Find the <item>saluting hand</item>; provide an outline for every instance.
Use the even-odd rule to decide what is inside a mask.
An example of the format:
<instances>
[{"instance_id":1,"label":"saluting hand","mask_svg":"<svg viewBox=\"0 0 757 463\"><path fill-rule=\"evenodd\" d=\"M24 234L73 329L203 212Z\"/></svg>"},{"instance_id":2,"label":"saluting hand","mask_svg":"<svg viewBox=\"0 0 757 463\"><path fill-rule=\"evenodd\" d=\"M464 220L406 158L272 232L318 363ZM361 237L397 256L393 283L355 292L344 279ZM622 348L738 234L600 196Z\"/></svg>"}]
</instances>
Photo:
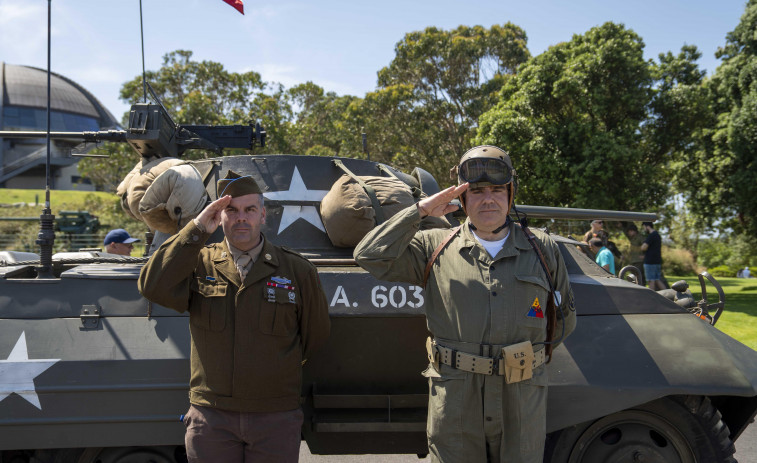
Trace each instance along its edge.
<instances>
[{"instance_id":1,"label":"saluting hand","mask_svg":"<svg viewBox=\"0 0 757 463\"><path fill-rule=\"evenodd\" d=\"M422 216L431 216L440 217L446 214L458 210L458 206L450 204L451 201L461 195L468 188L469 184L465 183L461 185L450 187L422 200L418 204L418 209Z\"/></svg>"},{"instance_id":2,"label":"saluting hand","mask_svg":"<svg viewBox=\"0 0 757 463\"><path fill-rule=\"evenodd\" d=\"M229 204L232 198L230 195L226 195L208 204L205 208L196 218L196 219L202 226L207 233L213 233L221 223L221 213Z\"/></svg>"}]
</instances>

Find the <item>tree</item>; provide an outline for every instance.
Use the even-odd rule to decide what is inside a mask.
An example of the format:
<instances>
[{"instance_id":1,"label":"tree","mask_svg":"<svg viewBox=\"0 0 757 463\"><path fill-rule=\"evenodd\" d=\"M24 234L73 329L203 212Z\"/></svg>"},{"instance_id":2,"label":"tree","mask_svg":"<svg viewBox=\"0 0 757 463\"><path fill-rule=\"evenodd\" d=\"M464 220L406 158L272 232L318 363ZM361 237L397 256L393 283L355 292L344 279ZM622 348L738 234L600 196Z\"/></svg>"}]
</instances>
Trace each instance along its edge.
<instances>
[{"instance_id":1,"label":"tree","mask_svg":"<svg viewBox=\"0 0 757 463\"><path fill-rule=\"evenodd\" d=\"M706 83L702 90L711 100L712 124L700 132L691 156L680 160L680 168L676 176L676 185L685 195L694 213L709 223L717 222L721 229L755 236L757 231L757 164L754 160L757 149L757 41L757 1L749 0L740 22L733 31L727 34L725 46L719 49L716 56L723 61L712 77Z\"/></svg>"},{"instance_id":2,"label":"tree","mask_svg":"<svg viewBox=\"0 0 757 463\"><path fill-rule=\"evenodd\" d=\"M356 155L355 137L359 137L346 119L347 108L359 98L352 96L339 96L332 92L327 93L319 86L311 82L307 82L291 88L287 93L290 105L296 109L291 122L290 141L294 154L334 155L350 157Z\"/></svg>"},{"instance_id":3,"label":"tree","mask_svg":"<svg viewBox=\"0 0 757 463\"><path fill-rule=\"evenodd\" d=\"M292 116L284 90L281 86L274 87L271 96L263 92L268 88L257 72L234 73L226 71L220 63L209 61L192 61L192 51L178 50L164 55L162 67L157 71L147 71L146 78L158 95L174 121L179 124L218 125L246 124L255 119L261 119L268 133L269 150L279 151L285 145L287 126L282 121ZM79 164L80 173L101 187L105 185L116 186L138 160L137 154L126 144L109 143L94 152L109 155L108 163L92 158L82 160ZM144 100L142 78L138 76L123 85L120 95L122 100L131 104ZM209 154L196 150L185 152L186 159L196 159ZM128 113L123 118L123 125L128 125ZM234 149L223 154L234 154Z\"/></svg>"},{"instance_id":4,"label":"tree","mask_svg":"<svg viewBox=\"0 0 757 463\"><path fill-rule=\"evenodd\" d=\"M669 161L673 148L683 143L679 121L667 120L666 112L672 104L670 93L678 87L672 64L658 68L643 58L643 41L637 34L621 25L608 22L581 35L574 35L571 41L553 46L521 67L518 74L506 82L497 105L481 117L476 143L496 144L510 151L521 182L520 201L524 203L599 209L646 210L661 205L666 199L667 184L662 167ZM688 48L676 59L665 57L682 68L678 74L696 74L691 60L696 57L696 49ZM663 75L671 78L667 84L655 87Z\"/></svg>"},{"instance_id":5,"label":"tree","mask_svg":"<svg viewBox=\"0 0 757 463\"><path fill-rule=\"evenodd\" d=\"M353 106L352 110L363 114L365 125L372 128L368 133L371 151L381 153L381 157L389 157L400 167L423 165L441 181L447 180L447 171L470 146L480 115L490 107L507 76L515 73L517 67L529 57L526 33L518 26L508 23L501 26L496 25L491 28L461 26L451 31L430 27L424 30L408 33L395 47L395 57L390 64L378 72L378 90L366 95L363 107Z\"/></svg>"}]
</instances>

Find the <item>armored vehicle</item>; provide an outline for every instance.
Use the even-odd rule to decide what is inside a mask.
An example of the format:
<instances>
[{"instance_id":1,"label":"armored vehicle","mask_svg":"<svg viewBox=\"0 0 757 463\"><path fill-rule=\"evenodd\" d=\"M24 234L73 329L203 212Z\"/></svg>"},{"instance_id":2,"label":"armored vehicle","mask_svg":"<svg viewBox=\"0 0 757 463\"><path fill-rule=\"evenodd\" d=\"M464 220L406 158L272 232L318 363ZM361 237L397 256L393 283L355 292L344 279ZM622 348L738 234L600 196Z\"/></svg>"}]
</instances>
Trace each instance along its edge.
<instances>
[{"instance_id":1,"label":"armored vehicle","mask_svg":"<svg viewBox=\"0 0 757 463\"><path fill-rule=\"evenodd\" d=\"M136 289L143 258L117 258L93 252L54 255L51 277L38 278L39 255L4 251L0 268L0 462L184 462L182 414L188 409L189 347L188 316L146 301ZM565 259L575 297L578 327L554 353L549 369L548 435L545 462L593 463L647 461L712 463L733 461L734 443L757 413L757 353L711 326L723 308L722 290L715 307L706 300L687 310L665 296L628 281L610 276L582 252L580 242L553 234ZM268 213L264 233L272 242L297 250L317 266L330 307L332 331L329 341L304 368L302 398L306 419L301 433L314 454L381 453L427 454L425 431L427 384L421 373L427 365L424 289L413 285L378 281L354 264L350 247L334 247L319 212L322 199L344 173L340 163L355 175L394 177L427 195L440 191L436 180L420 168L406 174L369 160L288 155L244 155L189 161L202 180L208 200L216 199L214 183L230 169L253 177L263 188ZM529 217L649 221L649 214L519 206ZM177 134L154 129L155 142L144 141L149 129L142 120L142 130L123 135L138 151L151 150L157 157L181 155L181 151L156 149ZM194 130L183 139L199 139L208 141ZM246 130L245 135L252 143L256 130ZM221 240L220 231L210 239Z\"/></svg>"}]
</instances>

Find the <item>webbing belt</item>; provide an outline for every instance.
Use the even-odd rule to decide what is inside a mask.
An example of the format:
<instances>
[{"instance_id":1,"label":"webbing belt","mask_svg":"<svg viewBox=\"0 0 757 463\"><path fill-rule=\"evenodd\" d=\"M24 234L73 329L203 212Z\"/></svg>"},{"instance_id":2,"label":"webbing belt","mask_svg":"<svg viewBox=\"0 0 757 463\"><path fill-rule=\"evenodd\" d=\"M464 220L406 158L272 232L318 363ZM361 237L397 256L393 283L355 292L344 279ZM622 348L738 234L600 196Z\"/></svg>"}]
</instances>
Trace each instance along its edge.
<instances>
[{"instance_id":1,"label":"webbing belt","mask_svg":"<svg viewBox=\"0 0 757 463\"><path fill-rule=\"evenodd\" d=\"M501 356L493 357L479 356L462 352L440 345L434 340L431 345L439 355L438 362L452 367L461 370L479 374L490 375L505 375L504 361ZM532 368L534 369L544 364L545 358L545 348L534 352L534 358ZM494 369L495 361L497 366ZM428 355L433 355L430 351Z\"/></svg>"}]
</instances>

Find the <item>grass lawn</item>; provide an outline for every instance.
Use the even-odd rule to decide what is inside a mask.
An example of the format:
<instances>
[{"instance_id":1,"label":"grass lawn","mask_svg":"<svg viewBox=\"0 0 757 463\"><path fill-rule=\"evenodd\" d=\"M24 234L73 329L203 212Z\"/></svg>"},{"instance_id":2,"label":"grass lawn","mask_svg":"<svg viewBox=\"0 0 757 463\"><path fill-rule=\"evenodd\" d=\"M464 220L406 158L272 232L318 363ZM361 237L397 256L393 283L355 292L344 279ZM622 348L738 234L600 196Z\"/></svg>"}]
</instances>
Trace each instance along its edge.
<instances>
[{"instance_id":1,"label":"grass lawn","mask_svg":"<svg viewBox=\"0 0 757 463\"><path fill-rule=\"evenodd\" d=\"M715 327L753 349L757 350L757 278L744 279L723 277L714 277L722 286L726 296L725 308ZM666 276L670 284L682 278L687 281L697 301L701 299L701 289L697 276ZM717 302L717 291L708 281L707 290L708 303Z\"/></svg>"},{"instance_id":2,"label":"grass lawn","mask_svg":"<svg viewBox=\"0 0 757 463\"><path fill-rule=\"evenodd\" d=\"M34 243L39 229L38 220L44 206L45 190L0 188L0 250L9 250L38 252ZM124 228L133 236L143 241L135 244L134 257L143 254L144 232L148 229L144 224L126 215L121 208L119 198L113 192L95 192L68 190L52 190L50 204L53 215L59 218L62 211L86 211L99 218L100 227L95 234L99 245L106 232L112 228ZM56 243L55 252L76 250L68 249L62 240ZM37 221L3 220L4 218L36 217Z\"/></svg>"},{"instance_id":3,"label":"grass lawn","mask_svg":"<svg viewBox=\"0 0 757 463\"><path fill-rule=\"evenodd\" d=\"M97 198L102 201L112 201L115 196L113 193L101 192L92 192L69 190L51 190L51 207L54 211L71 209L76 210L86 206L87 200L92 201L92 198ZM21 203L34 204L37 200L41 207L45 200L45 190L23 189L14 189L0 188L0 204L14 204ZM3 215L8 216L14 211L14 208L8 208ZM34 208L33 212L39 214L42 208ZM25 209L20 208L22 212Z\"/></svg>"}]
</instances>

